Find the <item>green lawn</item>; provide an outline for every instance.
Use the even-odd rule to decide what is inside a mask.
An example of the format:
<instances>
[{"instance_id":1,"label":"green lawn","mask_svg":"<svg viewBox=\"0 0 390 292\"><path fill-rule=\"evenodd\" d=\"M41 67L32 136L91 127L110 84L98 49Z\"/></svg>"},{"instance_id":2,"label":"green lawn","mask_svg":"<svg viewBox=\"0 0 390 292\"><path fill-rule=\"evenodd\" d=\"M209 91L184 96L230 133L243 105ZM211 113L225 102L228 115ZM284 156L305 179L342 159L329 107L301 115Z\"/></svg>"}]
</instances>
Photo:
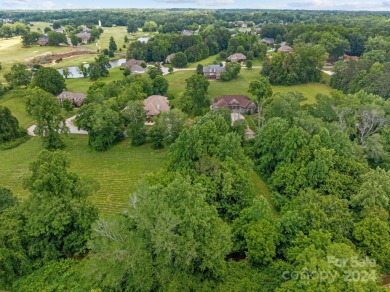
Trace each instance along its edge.
<instances>
[{"instance_id":1,"label":"green lawn","mask_svg":"<svg viewBox=\"0 0 390 292\"><path fill-rule=\"evenodd\" d=\"M236 79L226 82L214 80L210 81L209 91L208 89L209 96L213 99L223 95L231 95L235 94L244 95L248 95L249 82L256 80L259 75L259 70L257 69L250 70L242 68L241 72ZM320 83L309 83L295 86L273 86L273 92L276 93L280 92L283 93L293 91L300 91L308 99L306 103L313 103L315 97L318 93L329 94L332 90L328 85ZM168 93L176 96L180 92L185 90L185 80L195 73L193 71L179 71L172 74L166 75L166 77L169 82L169 88Z\"/></svg>"},{"instance_id":2,"label":"green lawn","mask_svg":"<svg viewBox=\"0 0 390 292\"><path fill-rule=\"evenodd\" d=\"M71 166L70 171L77 173L80 177L93 178L100 183L100 190L89 198L98 208L103 215L117 213L126 210L129 195L136 190L137 182L149 173L152 173L158 170L162 164L167 154L167 150L152 150L149 145L138 147L131 146L128 139L116 145L107 151L103 152L98 152L90 149L87 145L88 136L84 135L69 135L65 140L67 146L65 150L71 156ZM17 148L0 152L0 178L1 186L11 189L14 194L21 199L25 198L29 194L22 188L22 180L28 173L28 166L30 162L34 160L42 149L39 138L34 137ZM255 194L264 196L271 202L269 191L266 185L257 174L251 172L250 177L252 181Z\"/></svg>"},{"instance_id":3,"label":"green lawn","mask_svg":"<svg viewBox=\"0 0 390 292\"><path fill-rule=\"evenodd\" d=\"M79 92L86 93L88 89L94 82L95 81L91 81L88 77L86 78L82 78L66 79L66 82L67 90L74 92ZM119 69L121 67L117 67L112 69L111 68L109 76L99 79L99 81L102 81L108 83L115 80L120 80L124 78L123 71Z\"/></svg>"},{"instance_id":4,"label":"green lawn","mask_svg":"<svg viewBox=\"0 0 390 292\"><path fill-rule=\"evenodd\" d=\"M195 69L192 71L178 71L171 74L165 75L165 77L168 81L169 83L168 94L172 94L176 96L179 92L184 91L186 85L185 80L189 78L191 75L195 73Z\"/></svg>"},{"instance_id":5,"label":"green lawn","mask_svg":"<svg viewBox=\"0 0 390 292\"><path fill-rule=\"evenodd\" d=\"M203 66L207 66L211 64L215 64L213 63L217 61L218 54L210 56L209 57L200 61L191 63L188 63L187 68L196 68L198 64L202 64Z\"/></svg>"},{"instance_id":6,"label":"green lawn","mask_svg":"<svg viewBox=\"0 0 390 292\"><path fill-rule=\"evenodd\" d=\"M246 115L244 116L248 126L251 130L256 131L257 126L256 122L257 124L257 119L254 119L254 117L250 115Z\"/></svg>"},{"instance_id":7,"label":"green lawn","mask_svg":"<svg viewBox=\"0 0 390 292\"><path fill-rule=\"evenodd\" d=\"M99 152L91 150L87 145L88 136L84 135L70 135L65 140L67 146L65 151L70 153L71 161L71 171L72 171L83 177L90 177L96 179L100 185L100 190L91 197L91 201L96 205L103 214L108 214L121 212L126 208L129 195L136 190L137 181L147 174L158 170L165 158L167 153L166 150L152 150L149 145L138 147L132 147L127 139L105 152ZM23 199L28 193L22 188L22 179L28 172L28 166L31 161L36 158L41 148L41 144L39 138L33 138L25 143L14 149L0 152L0 181L2 186L11 189L19 198Z\"/></svg>"},{"instance_id":8,"label":"green lawn","mask_svg":"<svg viewBox=\"0 0 390 292\"><path fill-rule=\"evenodd\" d=\"M63 58L63 60L61 62L50 65L50 67L56 68L60 68L74 66L79 66L82 62L92 63L94 60L98 55L99 54L84 54L82 55L75 56L68 58Z\"/></svg>"},{"instance_id":9,"label":"green lawn","mask_svg":"<svg viewBox=\"0 0 390 292\"><path fill-rule=\"evenodd\" d=\"M34 120L27 114L25 108L26 108L25 99L26 98L22 90L19 91L12 91L8 93L1 97L0 98L0 106L4 106L8 107L11 111L12 115L16 117L18 120L21 127L26 128L34 124Z\"/></svg>"},{"instance_id":10,"label":"green lawn","mask_svg":"<svg viewBox=\"0 0 390 292\"><path fill-rule=\"evenodd\" d=\"M323 72L321 72L321 77L324 82L329 85L331 80L331 75L329 75Z\"/></svg>"},{"instance_id":11,"label":"green lawn","mask_svg":"<svg viewBox=\"0 0 390 292\"><path fill-rule=\"evenodd\" d=\"M21 90L14 90L7 93L4 96L0 97L0 106L8 107L11 111L12 115L17 118L21 127L25 129L34 124L34 119L26 113L26 101L27 97L24 90L20 89ZM64 110L62 110L62 117L68 118L76 114L78 109L76 108L71 112L67 112Z\"/></svg>"},{"instance_id":12,"label":"green lawn","mask_svg":"<svg viewBox=\"0 0 390 292\"><path fill-rule=\"evenodd\" d=\"M39 31L43 33L44 32L44 28L49 27L53 30L52 24L48 22L29 22L34 25L32 26L30 26L32 32L33 31Z\"/></svg>"},{"instance_id":13,"label":"green lawn","mask_svg":"<svg viewBox=\"0 0 390 292\"><path fill-rule=\"evenodd\" d=\"M319 83L309 83L305 84L292 86L273 86L273 90L274 94L279 92L282 93L293 91L293 92L298 91L302 93L305 98L307 98L307 100L303 103L309 103L307 104L314 103L315 101L315 96L318 94L322 94L329 95L333 89L329 86L325 84Z\"/></svg>"},{"instance_id":14,"label":"green lawn","mask_svg":"<svg viewBox=\"0 0 390 292\"><path fill-rule=\"evenodd\" d=\"M36 45L29 48L23 48L21 44L21 37L14 37L10 39L0 39L0 61L2 65L2 69L0 72L0 82L6 82L2 78L3 74L8 71L11 66L16 63L23 63L25 64L30 63L33 58L42 55L54 53L64 53L69 52L75 50L74 48L66 46L54 47L40 46Z\"/></svg>"},{"instance_id":15,"label":"green lawn","mask_svg":"<svg viewBox=\"0 0 390 292\"><path fill-rule=\"evenodd\" d=\"M126 54L127 48L123 48L124 41L124 37L127 36L130 42L136 41L140 37L151 37L157 33L147 33L140 31L131 35L127 31L127 27L123 26L118 26L116 27L103 27L103 31L98 42L98 46L94 43L82 46L85 48L89 48L95 50L100 46L103 49L108 49L109 45L109 40L112 35L117 45L118 53L120 53L119 49L122 48L122 52ZM126 46L129 44L127 42Z\"/></svg>"},{"instance_id":16,"label":"green lawn","mask_svg":"<svg viewBox=\"0 0 390 292\"><path fill-rule=\"evenodd\" d=\"M117 26L119 27L102 27L103 31L104 32L100 35L100 39L98 41L98 45L103 49L107 48L108 50L110 36L111 37L113 37L117 45L118 49L121 48L124 43L124 39L125 35L129 35L128 34L126 30L126 27L122 26ZM93 43L83 46L84 47L92 49L97 49L96 43Z\"/></svg>"},{"instance_id":17,"label":"green lawn","mask_svg":"<svg viewBox=\"0 0 390 292\"><path fill-rule=\"evenodd\" d=\"M253 190L255 194L255 196L264 196L270 204L270 205L272 209L272 213L277 217L278 213L273 204L272 201L271 195L267 185L260 177L255 171L251 171L249 175L253 185Z\"/></svg>"}]
</instances>

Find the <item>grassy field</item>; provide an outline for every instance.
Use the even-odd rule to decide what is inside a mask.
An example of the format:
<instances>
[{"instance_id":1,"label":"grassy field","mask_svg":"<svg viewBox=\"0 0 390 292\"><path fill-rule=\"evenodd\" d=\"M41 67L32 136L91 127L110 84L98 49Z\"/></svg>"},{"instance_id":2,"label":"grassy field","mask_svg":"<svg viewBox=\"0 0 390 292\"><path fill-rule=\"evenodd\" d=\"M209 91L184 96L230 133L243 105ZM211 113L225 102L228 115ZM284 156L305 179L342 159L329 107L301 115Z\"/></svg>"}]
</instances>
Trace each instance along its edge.
<instances>
[{"instance_id":1,"label":"grassy field","mask_svg":"<svg viewBox=\"0 0 390 292\"><path fill-rule=\"evenodd\" d=\"M210 56L209 57L200 61L191 63L188 63L187 68L196 68L198 64L202 64L203 66L207 66L211 64L215 64L213 63L217 61L218 54Z\"/></svg>"},{"instance_id":2,"label":"grassy field","mask_svg":"<svg viewBox=\"0 0 390 292\"><path fill-rule=\"evenodd\" d=\"M68 90L74 92L79 92L86 93L89 87L90 86L95 82L93 81L92 81L88 78L77 78L73 79L69 78L71 79L66 79L66 85ZM108 83L115 80L120 80L124 78L123 71L119 69L121 67L117 67L112 69L111 68L109 76L99 79L99 81L107 82Z\"/></svg>"},{"instance_id":3,"label":"grassy field","mask_svg":"<svg viewBox=\"0 0 390 292\"><path fill-rule=\"evenodd\" d=\"M113 37L116 43L118 50L121 48L123 53L126 53L127 48L123 48L124 43L125 45L124 39L126 35L130 42L136 41L139 37L151 37L157 33L145 33L140 31L131 35L127 31L127 27L123 26L118 26L116 27L103 27L104 32L101 35L97 45L94 43L83 46L83 47L95 50L100 46L103 49L108 49L109 45L109 41L110 37ZM127 42L126 46L129 44Z\"/></svg>"},{"instance_id":4,"label":"grassy field","mask_svg":"<svg viewBox=\"0 0 390 292\"><path fill-rule=\"evenodd\" d=\"M117 213L126 209L128 196L136 190L137 183L144 175L158 170L166 155L166 150L151 150L149 145L138 147L132 147L127 139L105 152L97 152L90 149L87 145L88 136L84 135L70 135L65 140L67 146L65 151L70 153L71 161L71 170L82 177L88 177L96 179L100 185L100 190L90 198L103 214ZM23 199L28 193L22 188L22 178L27 175L29 163L36 158L41 148L41 144L39 138L34 138L14 149L0 152L0 181L2 186L11 189L19 198Z\"/></svg>"},{"instance_id":5,"label":"grassy field","mask_svg":"<svg viewBox=\"0 0 390 292\"><path fill-rule=\"evenodd\" d=\"M302 103L306 103L310 104L315 102L315 97L318 93L319 94L329 95L333 89L329 86L325 84L319 83L307 83L307 84L291 86L273 86L273 90L274 94L280 92L280 93L291 92L301 92L305 98L307 98L308 99Z\"/></svg>"},{"instance_id":6,"label":"grassy field","mask_svg":"<svg viewBox=\"0 0 390 292\"><path fill-rule=\"evenodd\" d=\"M12 115L17 118L21 127L25 129L34 124L35 122L33 118L27 114L26 109L26 101L27 97L24 90L20 89L21 90L14 90L7 93L4 96L0 97L0 106L8 107L11 111ZM64 110L62 110L62 115L64 118L68 118L76 114L78 109L76 108L71 112L67 112Z\"/></svg>"},{"instance_id":7,"label":"grassy field","mask_svg":"<svg viewBox=\"0 0 390 292\"><path fill-rule=\"evenodd\" d=\"M152 173L158 170L162 164L167 154L167 150L152 150L148 144L140 147L133 147L128 140L123 141L107 151L103 152L92 151L87 145L88 136L84 135L69 135L65 140L67 146L64 150L69 153L71 160L71 164L70 171L77 173L80 177L89 178L93 178L100 183L100 190L89 198L104 216L124 211L126 209L129 195L136 190L137 182L149 173ZM29 173L28 169L29 163L35 159L41 149L40 139L35 137L16 148L0 152L0 178L1 186L11 189L15 195L21 199L25 198L29 194L22 188L22 179ZM258 175L253 172L250 175L256 195L264 195L271 203L271 199L268 188Z\"/></svg>"},{"instance_id":8,"label":"grassy field","mask_svg":"<svg viewBox=\"0 0 390 292\"><path fill-rule=\"evenodd\" d=\"M22 90L18 91L16 91L10 92L0 98L0 106L4 106L8 107L11 111L12 115L16 117L18 120L21 127L26 128L34 124L34 120L29 116L27 114L25 108L26 108L25 97Z\"/></svg>"},{"instance_id":9,"label":"grassy field","mask_svg":"<svg viewBox=\"0 0 390 292\"><path fill-rule=\"evenodd\" d=\"M45 47L35 46L28 48L23 48L21 44L21 37L15 37L8 39L0 39L0 60L2 65L2 69L0 72L0 81L6 82L2 78L3 74L8 71L12 64L18 63L22 63L26 64L30 62L34 57L41 55L55 53L64 53L69 52L74 50L74 48L65 46L55 47Z\"/></svg>"},{"instance_id":10,"label":"grassy field","mask_svg":"<svg viewBox=\"0 0 390 292\"><path fill-rule=\"evenodd\" d=\"M31 22L29 23L33 25L34 26L30 26L32 32L33 31L39 31L43 33L44 32L44 28L49 27L52 29L53 29L52 24L48 22Z\"/></svg>"},{"instance_id":11,"label":"grassy field","mask_svg":"<svg viewBox=\"0 0 390 292\"><path fill-rule=\"evenodd\" d=\"M27 64L35 57L46 54L57 53L64 53L77 50L77 48L67 46L53 47L44 46L42 47L37 45L29 48L23 48L21 44L21 37L14 37L9 39L0 39L0 61L2 65L2 69L0 72L0 82L4 83L3 74L8 71L12 64L19 63ZM133 35L127 34L126 27L115 27L113 28L104 28L104 32L99 41L102 48L108 47L109 39L112 35L117 43L118 49L121 48L124 43L124 36L127 35L130 41L134 41L139 37L149 35L143 32L139 32ZM64 60L57 64L49 65L58 68L68 66L76 66L83 62L91 62L96 57L95 53L90 55L85 55L62 59ZM42 32L45 27L50 26L49 23L43 22L33 22L34 26L30 29L36 30L40 27ZM96 42L91 44L81 46L81 49L89 48L87 49L97 50ZM127 49L122 48L123 52L121 53L125 54Z\"/></svg>"},{"instance_id":12,"label":"grassy field","mask_svg":"<svg viewBox=\"0 0 390 292\"><path fill-rule=\"evenodd\" d=\"M53 64L50 65L50 67L56 68L60 68L73 66L77 66L84 62L91 63L94 61L94 57L95 59L98 55L97 53L95 54L86 54L75 56L68 58L63 58L63 60L61 62Z\"/></svg>"},{"instance_id":13,"label":"grassy field","mask_svg":"<svg viewBox=\"0 0 390 292\"><path fill-rule=\"evenodd\" d=\"M237 78L228 82L224 82L215 80L211 81L208 92L211 98L216 98L222 95L230 95L234 94L249 95L248 92L249 83L257 79L259 73L259 69L248 70L243 68ZM276 93L280 92L283 93L291 91L300 91L307 99L307 103L313 103L315 97L318 93L329 94L332 89L328 85L320 83L309 83L295 86L273 86L273 92ZM184 90L186 85L185 80L191 76L195 71L179 71L168 75L166 77L169 82L169 88L168 93L175 95Z\"/></svg>"}]
</instances>

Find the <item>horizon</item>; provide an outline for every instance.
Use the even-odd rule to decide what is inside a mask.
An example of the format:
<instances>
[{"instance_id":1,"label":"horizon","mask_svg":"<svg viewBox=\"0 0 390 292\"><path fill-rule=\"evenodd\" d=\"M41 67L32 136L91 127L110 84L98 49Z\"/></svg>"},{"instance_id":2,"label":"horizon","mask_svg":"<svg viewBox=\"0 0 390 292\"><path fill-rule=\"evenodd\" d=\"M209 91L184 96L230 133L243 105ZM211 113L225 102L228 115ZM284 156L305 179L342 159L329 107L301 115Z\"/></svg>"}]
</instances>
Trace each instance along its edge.
<instances>
[{"instance_id":1,"label":"horizon","mask_svg":"<svg viewBox=\"0 0 390 292\"><path fill-rule=\"evenodd\" d=\"M353 1L343 0L339 1L335 0L281 0L267 1L260 3L255 0L244 0L240 1L236 0L185 0L181 1L177 0L145 0L140 3L124 3L118 0L113 0L108 3L105 1L99 1L85 0L81 6L78 1L72 0L38 1L30 0L2 0L0 3L0 11L13 11L60 10L84 10L107 9L203 9L216 10L220 9L263 10L284 10L327 11L360 11L383 12L390 11L390 0L378 1L371 1L357 0Z\"/></svg>"}]
</instances>

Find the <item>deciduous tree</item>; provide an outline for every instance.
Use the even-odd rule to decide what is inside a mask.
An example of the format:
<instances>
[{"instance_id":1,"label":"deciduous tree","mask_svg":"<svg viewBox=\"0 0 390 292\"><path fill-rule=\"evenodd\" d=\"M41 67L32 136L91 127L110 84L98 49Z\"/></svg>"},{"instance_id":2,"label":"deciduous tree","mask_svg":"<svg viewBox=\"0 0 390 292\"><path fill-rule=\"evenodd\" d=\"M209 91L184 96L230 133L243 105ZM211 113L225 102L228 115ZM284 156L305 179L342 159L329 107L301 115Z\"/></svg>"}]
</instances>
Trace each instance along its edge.
<instances>
[{"instance_id":1,"label":"deciduous tree","mask_svg":"<svg viewBox=\"0 0 390 292\"><path fill-rule=\"evenodd\" d=\"M35 75L31 83L31 87L39 87L47 92L48 92L54 95L57 95L63 91L66 87L65 81L63 76L55 69L51 67L41 67Z\"/></svg>"},{"instance_id":2,"label":"deciduous tree","mask_svg":"<svg viewBox=\"0 0 390 292\"><path fill-rule=\"evenodd\" d=\"M204 75L195 74L186 80L186 89L185 94L190 98L192 107L192 114L196 116L202 114L204 110L210 103L210 101L207 95L208 88L210 83Z\"/></svg>"},{"instance_id":3,"label":"deciduous tree","mask_svg":"<svg viewBox=\"0 0 390 292\"><path fill-rule=\"evenodd\" d=\"M264 76L259 76L261 77L257 80L250 83L248 92L255 96L255 101L257 105L258 119L258 127L260 127L262 123L262 106L263 100L272 96L273 92L268 78Z\"/></svg>"},{"instance_id":4,"label":"deciduous tree","mask_svg":"<svg viewBox=\"0 0 390 292\"><path fill-rule=\"evenodd\" d=\"M65 121L61 114L61 109L57 99L50 94L38 88L29 89L26 109L29 114L33 117L36 122L36 126L34 133L42 138L44 147L48 149L57 149L65 146L60 134L67 133L69 128L65 125Z\"/></svg>"},{"instance_id":5,"label":"deciduous tree","mask_svg":"<svg viewBox=\"0 0 390 292\"><path fill-rule=\"evenodd\" d=\"M52 152L45 150L39 154L37 159L30 164L30 173L24 180L24 187L29 190L31 194L23 203L21 210L23 220L27 254L30 259L34 261L37 267L51 260L82 254L87 250L86 244L92 231L91 225L97 218L97 210L88 203L87 196L98 189L96 183L81 180L75 173L68 172L70 160L66 153L59 151Z\"/></svg>"},{"instance_id":6,"label":"deciduous tree","mask_svg":"<svg viewBox=\"0 0 390 292\"><path fill-rule=\"evenodd\" d=\"M21 86L26 86L30 83L32 79L32 75L31 70L30 72L25 64L18 63L13 65L12 64L10 71L5 73L4 76L5 80L8 82L11 87L15 88Z\"/></svg>"}]
</instances>

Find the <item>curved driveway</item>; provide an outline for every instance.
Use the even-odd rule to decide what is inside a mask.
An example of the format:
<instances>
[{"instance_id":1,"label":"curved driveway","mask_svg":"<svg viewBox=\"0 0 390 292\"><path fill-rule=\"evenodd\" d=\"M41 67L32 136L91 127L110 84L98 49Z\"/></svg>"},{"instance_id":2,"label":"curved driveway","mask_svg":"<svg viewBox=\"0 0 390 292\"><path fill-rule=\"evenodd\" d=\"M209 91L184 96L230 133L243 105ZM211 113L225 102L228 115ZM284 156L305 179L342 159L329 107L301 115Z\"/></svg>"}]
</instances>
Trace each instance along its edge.
<instances>
[{"instance_id":1,"label":"curved driveway","mask_svg":"<svg viewBox=\"0 0 390 292\"><path fill-rule=\"evenodd\" d=\"M74 134L84 134L84 135L88 134L88 132L84 130L80 130L75 126L73 122L76 117L77 116L73 116L67 119L66 120L66 124L69 129L69 133ZM27 130L28 134L31 136L36 136L34 132L36 125L31 125Z\"/></svg>"}]
</instances>

